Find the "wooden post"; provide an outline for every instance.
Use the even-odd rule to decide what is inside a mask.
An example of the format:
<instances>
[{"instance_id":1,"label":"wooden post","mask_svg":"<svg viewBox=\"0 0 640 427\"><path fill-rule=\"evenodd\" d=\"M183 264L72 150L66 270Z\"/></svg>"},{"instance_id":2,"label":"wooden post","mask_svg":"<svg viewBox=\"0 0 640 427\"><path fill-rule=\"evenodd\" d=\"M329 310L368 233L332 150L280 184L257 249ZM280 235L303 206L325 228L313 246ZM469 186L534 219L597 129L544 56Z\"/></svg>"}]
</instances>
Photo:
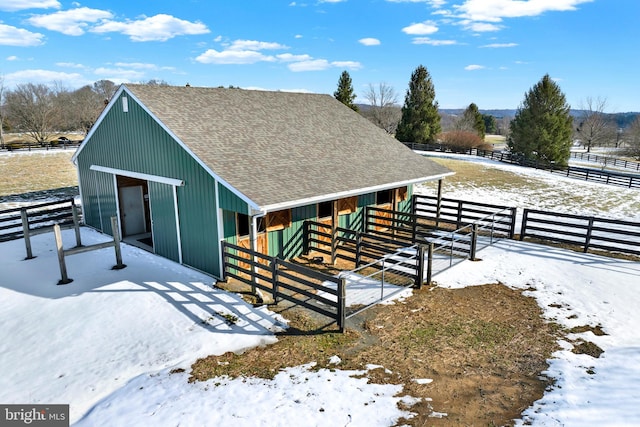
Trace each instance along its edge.
<instances>
[{"instance_id":1,"label":"wooden post","mask_svg":"<svg viewBox=\"0 0 640 427\"><path fill-rule=\"evenodd\" d=\"M583 252L587 254L589 247L592 234L594 219L594 217L590 217L589 219L587 232L585 240Z\"/></svg>"},{"instance_id":2,"label":"wooden post","mask_svg":"<svg viewBox=\"0 0 640 427\"><path fill-rule=\"evenodd\" d=\"M526 234L526 228L528 216L528 209L525 208L523 212L523 216L520 235L519 241L523 241Z\"/></svg>"},{"instance_id":3,"label":"wooden post","mask_svg":"<svg viewBox=\"0 0 640 427\"><path fill-rule=\"evenodd\" d=\"M279 260L277 257L273 257L270 264L271 268L272 298L276 305L279 301L279 297L278 299L279 291L278 275L279 267Z\"/></svg>"},{"instance_id":4,"label":"wooden post","mask_svg":"<svg viewBox=\"0 0 640 427\"><path fill-rule=\"evenodd\" d=\"M67 274L63 244L60 227L57 223L54 226L54 233L59 264L61 277L60 281L58 281L57 285L64 285L72 282L72 279L69 278Z\"/></svg>"},{"instance_id":5,"label":"wooden post","mask_svg":"<svg viewBox=\"0 0 640 427\"><path fill-rule=\"evenodd\" d=\"M417 252L418 259L417 260L417 272L415 286L419 289L423 288L422 287L424 277L425 259L425 247L422 245L418 245Z\"/></svg>"},{"instance_id":6,"label":"wooden post","mask_svg":"<svg viewBox=\"0 0 640 427\"><path fill-rule=\"evenodd\" d=\"M226 282L227 280L227 274L229 261L229 257L227 255L226 245L226 241L222 239L221 243L222 259L222 267L221 276L222 276L220 280L222 282Z\"/></svg>"},{"instance_id":7,"label":"wooden post","mask_svg":"<svg viewBox=\"0 0 640 427\"><path fill-rule=\"evenodd\" d=\"M470 254L469 259L473 261L476 260L477 239L478 233L478 225L473 223L472 228L470 247Z\"/></svg>"},{"instance_id":8,"label":"wooden post","mask_svg":"<svg viewBox=\"0 0 640 427\"><path fill-rule=\"evenodd\" d=\"M121 249L120 244L120 237L118 225L118 220L116 216L112 216L111 219L111 223L113 235L114 243L113 241L115 251L116 265L112 269L116 270L125 268L127 266L122 263Z\"/></svg>"},{"instance_id":9,"label":"wooden post","mask_svg":"<svg viewBox=\"0 0 640 427\"><path fill-rule=\"evenodd\" d=\"M303 255L308 255L310 250L310 247L309 242L311 226L309 221L305 220L303 224Z\"/></svg>"},{"instance_id":10,"label":"wooden post","mask_svg":"<svg viewBox=\"0 0 640 427\"><path fill-rule=\"evenodd\" d=\"M21 216L23 232L27 256L26 256L25 260L33 259L34 257L32 253L32 248L30 240L30 228L28 220L28 216L25 208L21 208Z\"/></svg>"},{"instance_id":11,"label":"wooden post","mask_svg":"<svg viewBox=\"0 0 640 427\"><path fill-rule=\"evenodd\" d=\"M340 332L344 332L345 328L346 320L346 312L345 308L346 304L346 278L340 278L338 282L337 309L337 321Z\"/></svg>"},{"instance_id":12,"label":"wooden post","mask_svg":"<svg viewBox=\"0 0 640 427\"><path fill-rule=\"evenodd\" d=\"M74 226L76 241L76 247L80 247L82 246L80 229L79 225L79 221L77 209L75 202L72 202L72 213Z\"/></svg>"},{"instance_id":13,"label":"wooden post","mask_svg":"<svg viewBox=\"0 0 640 427\"><path fill-rule=\"evenodd\" d=\"M332 203L332 208L331 231L331 264L335 266L337 259L337 236L338 230L337 232L338 224L338 201L334 200Z\"/></svg>"},{"instance_id":14,"label":"wooden post","mask_svg":"<svg viewBox=\"0 0 640 427\"><path fill-rule=\"evenodd\" d=\"M511 208L511 222L510 226L509 237L510 239L514 239L515 235L515 226L517 215L517 209L518 208L515 207Z\"/></svg>"},{"instance_id":15,"label":"wooden post","mask_svg":"<svg viewBox=\"0 0 640 427\"><path fill-rule=\"evenodd\" d=\"M362 235L360 232L356 232L356 238L355 259L355 268L358 268L361 264L361 253L362 239Z\"/></svg>"},{"instance_id":16,"label":"wooden post","mask_svg":"<svg viewBox=\"0 0 640 427\"><path fill-rule=\"evenodd\" d=\"M428 247L427 260L427 275L426 280L427 286L431 284L432 275L433 271L433 261L434 243L430 243Z\"/></svg>"},{"instance_id":17,"label":"wooden post","mask_svg":"<svg viewBox=\"0 0 640 427\"><path fill-rule=\"evenodd\" d=\"M439 227L439 223L441 210L442 198L442 193L443 179L440 179L438 182L437 198L436 213L436 219L435 226L437 230Z\"/></svg>"}]
</instances>

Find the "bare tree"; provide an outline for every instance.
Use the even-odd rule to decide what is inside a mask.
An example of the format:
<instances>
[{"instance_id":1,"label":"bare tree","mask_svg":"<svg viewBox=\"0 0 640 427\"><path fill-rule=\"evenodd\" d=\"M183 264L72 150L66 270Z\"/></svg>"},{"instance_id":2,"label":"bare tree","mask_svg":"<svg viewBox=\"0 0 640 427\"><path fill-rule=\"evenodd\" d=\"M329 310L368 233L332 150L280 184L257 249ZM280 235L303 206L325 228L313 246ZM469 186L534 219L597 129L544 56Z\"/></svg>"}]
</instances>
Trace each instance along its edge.
<instances>
[{"instance_id":1,"label":"bare tree","mask_svg":"<svg viewBox=\"0 0 640 427\"><path fill-rule=\"evenodd\" d=\"M38 84L29 83L18 85L15 90L6 93L7 112L15 128L26 133L37 143L42 144L46 144L54 133L56 125L59 123L61 112L60 103L56 101L57 92L44 84Z\"/></svg>"},{"instance_id":2,"label":"bare tree","mask_svg":"<svg viewBox=\"0 0 640 427\"><path fill-rule=\"evenodd\" d=\"M604 145L612 140L615 136L615 128L610 119L604 112L607 105L607 99L599 97L595 99L589 97L580 105L582 113L578 120L578 124L576 128L576 136L580 139L589 153L593 146Z\"/></svg>"},{"instance_id":3,"label":"bare tree","mask_svg":"<svg viewBox=\"0 0 640 427\"><path fill-rule=\"evenodd\" d=\"M4 100L5 102L4 91L4 76L0 75L0 148L4 148L5 146L4 132L5 112L5 107Z\"/></svg>"},{"instance_id":4,"label":"bare tree","mask_svg":"<svg viewBox=\"0 0 640 427\"><path fill-rule=\"evenodd\" d=\"M104 107L104 100L101 94L94 91L91 86L87 85L67 94L64 103L64 110L65 118L64 129L69 130L77 130L81 131L86 135Z\"/></svg>"},{"instance_id":5,"label":"bare tree","mask_svg":"<svg viewBox=\"0 0 640 427\"><path fill-rule=\"evenodd\" d=\"M100 96L104 104L108 103L117 90L116 85L112 81L108 80L100 80L95 82L94 83L92 89L96 93Z\"/></svg>"},{"instance_id":6,"label":"bare tree","mask_svg":"<svg viewBox=\"0 0 640 427\"><path fill-rule=\"evenodd\" d=\"M628 155L633 157L638 160L640 160L640 115L638 115L625 133L626 151Z\"/></svg>"},{"instance_id":7,"label":"bare tree","mask_svg":"<svg viewBox=\"0 0 640 427\"><path fill-rule=\"evenodd\" d=\"M401 110L397 103L397 94L393 88L384 82L380 82L376 88L373 84L369 84L367 91L365 93L365 97L368 101L371 107L370 109L363 113L366 117L389 134L393 134L395 131L401 116Z\"/></svg>"}]
</instances>

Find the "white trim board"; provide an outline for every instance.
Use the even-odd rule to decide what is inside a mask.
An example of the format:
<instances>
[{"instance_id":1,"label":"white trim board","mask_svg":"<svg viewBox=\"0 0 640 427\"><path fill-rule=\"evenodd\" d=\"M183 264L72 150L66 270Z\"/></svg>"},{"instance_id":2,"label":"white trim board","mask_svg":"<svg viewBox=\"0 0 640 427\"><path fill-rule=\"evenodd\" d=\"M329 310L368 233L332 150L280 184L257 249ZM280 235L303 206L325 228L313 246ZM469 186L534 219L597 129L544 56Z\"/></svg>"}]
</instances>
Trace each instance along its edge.
<instances>
[{"instance_id":1,"label":"white trim board","mask_svg":"<svg viewBox=\"0 0 640 427\"><path fill-rule=\"evenodd\" d=\"M90 170L116 175L132 178L161 183L170 185L175 186L184 186L184 182L183 180L136 172L118 169L96 165L91 165Z\"/></svg>"}]
</instances>

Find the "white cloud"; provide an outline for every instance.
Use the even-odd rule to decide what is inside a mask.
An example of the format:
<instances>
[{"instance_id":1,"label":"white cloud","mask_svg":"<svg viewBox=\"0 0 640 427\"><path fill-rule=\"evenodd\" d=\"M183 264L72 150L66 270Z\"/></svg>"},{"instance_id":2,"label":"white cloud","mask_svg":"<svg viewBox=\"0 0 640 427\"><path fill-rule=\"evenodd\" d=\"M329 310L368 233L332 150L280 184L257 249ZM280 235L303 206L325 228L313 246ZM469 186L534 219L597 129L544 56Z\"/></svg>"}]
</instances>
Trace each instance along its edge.
<instances>
[{"instance_id":1,"label":"white cloud","mask_svg":"<svg viewBox=\"0 0 640 427\"><path fill-rule=\"evenodd\" d=\"M94 73L96 75L101 79L106 80L110 80L117 84L122 83L136 81L142 81L145 77L145 73L142 71L130 69L118 68L114 68L100 67L95 70Z\"/></svg>"},{"instance_id":2,"label":"white cloud","mask_svg":"<svg viewBox=\"0 0 640 427\"><path fill-rule=\"evenodd\" d=\"M218 51L214 49L209 49L194 59L198 62L208 64L253 64L259 62L271 62L277 60L272 56L268 56L256 51L250 50L230 50Z\"/></svg>"},{"instance_id":3,"label":"white cloud","mask_svg":"<svg viewBox=\"0 0 640 427\"><path fill-rule=\"evenodd\" d=\"M439 8L446 4L446 0L386 0L387 2L396 3L426 3L435 8Z\"/></svg>"},{"instance_id":4,"label":"white cloud","mask_svg":"<svg viewBox=\"0 0 640 427\"><path fill-rule=\"evenodd\" d=\"M30 46L37 46L43 44L44 35L39 33L34 33L27 30L18 28L0 23L0 45L25 47Z\"/></svg>"},{"instance_id":5,"label":"white cloud","mask_svg":"<svg viewBox=\"0 0 640 427\"><path fill-rule=\"evenodd\" d=\"M519 45L516 43L491 43L493 44L489 44L485 45L479 47L481 48L506 48L515 47Z\"/></svg>"},{"instance_id":6,"label":"white cloud","mask_svg":"<svg viewBox=\"0 0 640 427\"><path fill-rule=\"evenodd\" d=\"M34 15L26 21L35 26L45 28L52 31L57 31L64 34L72 36L79 36L84 34L89 24L112 18L113 14L110 12L97 9L92 9L85 7L65 11L61 11L46 15Z\"/></svg>"},{"instance_id":7,"label":"white cloud","mask_svg":"<svg viewBox=\"0 0 640 427\"><path fill-rule=\"evenodd\" d=\"M481 65L473 64L466 66L464 69L468 71L472 71L476 70L485 69L486 67Z\"/></svg>"},{"instance_id":8,"label":"white cloud","mask_svg":"<svg viewBox=\"0 0 640 427\"><path fill-rule=\"evenodd\" d=\"M327 69L331 67L331 64L325 59L314 59L304 61L296 62L289 64L288 67L291 71L297 72L308 71L319 71Z\"/></svg>"},{"instance_id":9,"label":"white cloud","mask_svg":"<svg viewBox=\"0 0 640 427\"><path fill-rule=\"evenodd\" d=\"M273 42L264 42L252 40L236 40L227 48L230 50L252 50L256 51L261 50L277 50L288 49L288 46Z\"/></svg>"},{"instance_id":10,"label":"white cloud","mask_svg":"<svg viewBox=\"0 0 640 427\"><path fill-rule=\"evenodd\" d=\"M362 66L359 62L353 61L335 61L331 62L325 59L311 59L309 60L291 63L287 67L294 72L317 71L322 71L331 68L345 68L355 70L362 68Z\"/></svg>"},{"instance_id":11,"label":"white cloud","mask_svg":"<svg viewBox=\"0 0 640 427\"><path fill-rule=\"evenodd\" d=\"M531 0L527 1L517 0L467 0L461 5L454 6L462 17L475 21L495 22L499 22L504 18L513 18L537 16L550 11L569 11L576 10L577 6L583 3L587 3L594 0Z\"/></svg>"},{"instance_id":12,"label":"white cloud","mask_svg":"<svg viewBox=\"0 0 640 427\"><path fill-rule=\"evenodd\" d=\"M83 64L64 62L59 62L54 65L61 67L68 68L84 69L86 68Z\"/></svg>"},{"instance_id":13,"label":"white cloud","mask_svg":"<svg viewBox=\"0 0 640 427\"><path fill-rule=\"evenodd\" d=\"M359 42L359 43L366 46L376 46L381 44L380 40L376 38L363 38L357 41Z\"/></svg>"},{"instance_id":14,"label":"white cloud","mask_svg":"<svg viewBox=\"0 0 640 427\"><path fill-rule=\"evenodd\" d=\"M421 23L415 23L403 28L402 31L407 34L412 35L423 35L432 34L438 31L438 28L433 21L425 21Z\"/></svg>"},{"instance_id":15,"label":"white cloud","mask_svg":"<svg viewBox=\"0 0 640 427\"><path fill-rule=\"evenodd\" d=\"M474 22L464 21L463 24L466 29L476 32L487 32L498 31L502 29L502 26L491 23L481 22Z\"/></svg>"},{"instance_id":16,"label":"white cloud","mask_svg":"<svg viewBox=\"0 0 640 427\"><path fill-rule=\"evenodd\" d=\"M10 56L5 59L8 61L15 61L19 59L17 56L13 55Z\"/></svg>"},{"instance_id":17,"label":"white cloud","mask_svg":"<svg viewBox=\"0 0 640 427\"><path fill-rule=\"evenodd\" d=\"M426 37L417 37L413 39L412 43L415 44L425 44L435 46L442 46L453 45L457 44L457 41L453 40L441 40L433 39Z\"/></svg>"},{"instance_id":18,"label":"white cloud","mask_svg":"<svg viewBox=\"0 0 640 427\"><path fill-rule=\"evenodd\" d=\"M352 70L357 70L362 68L362 64L356 61L334 61L330 64L334 67L342 68L346 68Z\"/></svg>"},{"instance_id":19,"label":"white cloud","mask_svg":"<svg viewBox=\"0 0 640 427\"><path fill-rule=\"evenodd\" d=\"M26 83L43 84L50 84L54 82L60 82L63 86L78 87L92 82L84 78L81 74L75 73L58 72L49 70L35 69L23 70L5 75L5 85L8 87Z\"/></svg>"},{"instance_id":20,"label":"white cloud","mask_svg":"<svg viewBox=\"0 0 640 427\"><path fill-rule=\"evenodd\" d=\"M118 32L129 36L132 41L165 41L180 35L191 35L206 34L210 32L206 25L199 22L192 22L173 17L174 16L163 14L159 14L154 16L134 21L120 22L112 21L104 23L93 28L91 31L98 33Z\"/></svg>"},{"instance_id":21,"label":"white cloud","mask_svg":"<svg viewBox=\"0 0 640 427\"><path fill-rule=\"evenodd\" d=\"M7 11L14 11L30 9L46 9L50 8L59 9L61 6L60 2L56 0L0 0L0 10Z\"/></svg>"},{"instance_id":22,"label":"white cloud","mask_svg":"<svg viewBox=\"0 0 640 427\"><path fill-rule=\"evenodd\" d=\"M285 53L276 55L277 59L283 62L298 62L307 61L312 59L312 57L306 54L298 55L296 55L288 53Z\"/></svg>"}]
</instances>

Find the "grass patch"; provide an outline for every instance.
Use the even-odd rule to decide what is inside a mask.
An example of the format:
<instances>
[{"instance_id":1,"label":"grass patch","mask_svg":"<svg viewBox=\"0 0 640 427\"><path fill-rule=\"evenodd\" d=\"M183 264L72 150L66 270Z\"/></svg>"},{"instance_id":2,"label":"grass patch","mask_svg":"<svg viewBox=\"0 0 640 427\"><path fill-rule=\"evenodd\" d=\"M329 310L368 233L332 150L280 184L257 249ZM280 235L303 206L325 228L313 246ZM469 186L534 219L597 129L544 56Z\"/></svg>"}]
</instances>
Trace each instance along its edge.
<instances>
[{"instance_id":1,"label":"grass patch","mask_svg":"<svg viewBox=\"0 0 640 427\"><path fill-rule=\"evenodd\" d=\"M272 378L284 368L315 362L315 368L363 370L369 364L380 365L385 368L369 371L366 375L371 382L404 384L402 393L424 399L409 410L418 414L413 418L399 421L399 425L509 425L534 401L541 398L549 382L540 380L540 375L548 366L546 361L556 349L560 327L542 320L542 311L533 298L499 284L493 284L460 289L424 288L400 303L370 308L351 320L345 334L321 331L322 321L299 308L288 308L284 314L291 322L291 329L273 345L249 350L241 354L228 353L199 359L192 367L190 381L202 381L223 376ZM429 416L434 410L450 414L441 420ZM329 365L329 359L336 354L341 360L339 365ZM420 384L413 380L421 378L434 379L431 384Z\"/></svg>"},{"instance_id":2,"label":"grass patch","mask_svg":"<svg viewBox=\"0 0 640 427\"><path fill-rule=\"evenodd\" d=\"M34 151L0 155L0 167L3 177L0 181L0 196L24 193L66 187L78 186L77 172L71 161L71 157L75 153L75 149L61 150L56 149L56 151Z\"/></svg>"}]
</instances>

